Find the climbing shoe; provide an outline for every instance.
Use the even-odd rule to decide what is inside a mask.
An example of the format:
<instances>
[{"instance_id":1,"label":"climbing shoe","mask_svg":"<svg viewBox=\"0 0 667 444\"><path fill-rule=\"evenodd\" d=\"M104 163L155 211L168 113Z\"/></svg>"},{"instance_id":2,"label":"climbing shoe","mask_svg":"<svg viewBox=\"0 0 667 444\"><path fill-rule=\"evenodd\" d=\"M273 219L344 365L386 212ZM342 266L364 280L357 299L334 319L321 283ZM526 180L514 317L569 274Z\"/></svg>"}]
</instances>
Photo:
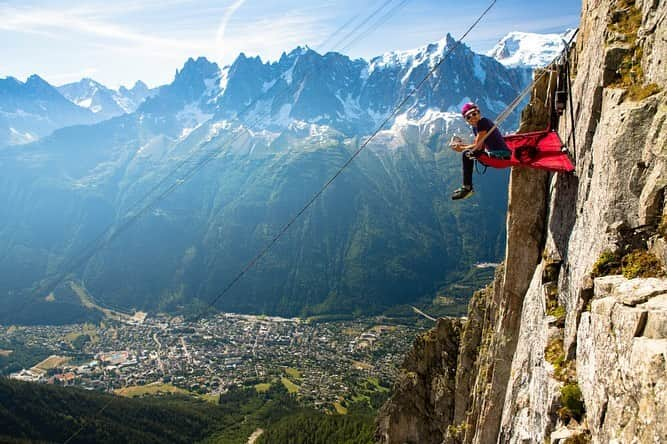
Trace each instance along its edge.
<instances>
[{"instance_id":1,"label":"climbing shoe","mask_svg":"<svg viewBox=\"0 0 667 444\"><path fill-rule=\"evenodd\" d=\"M461 187L456 190L452 193L451 198L453 200L465 199L473 195L474 191L471 186L470 188L466 187Z\"/></svg>"}]
</instances>

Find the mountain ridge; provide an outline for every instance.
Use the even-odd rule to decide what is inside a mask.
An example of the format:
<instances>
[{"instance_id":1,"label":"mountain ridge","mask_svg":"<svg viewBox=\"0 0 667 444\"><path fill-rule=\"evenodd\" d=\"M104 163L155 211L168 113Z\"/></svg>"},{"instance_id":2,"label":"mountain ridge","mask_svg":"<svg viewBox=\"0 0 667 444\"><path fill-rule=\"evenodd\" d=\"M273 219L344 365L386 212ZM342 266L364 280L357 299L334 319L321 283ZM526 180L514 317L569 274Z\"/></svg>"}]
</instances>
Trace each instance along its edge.
<instances>
[{"instance_id":1,"label":"mountain ridge","mask_svg":"<svg viewBox=\"0 0 667 444\"><path fill-rule=\"evenodd\" d=\"M73 103L84 108L90 109L101 121L124 114L134 112L143 101L155 93L155 89L151 91L142 81L137 81L134 86L130 89L121 86L117 91L112 90L98 82L90 78L85 78L80 81L66 84L56 88L62 95Z\"/></svg>"},{"instance_id":2,"label":"mountain ridge","mask_svg":"<svg viewBox=\"0 0 667 444\"><path fill-rule=\"evenodd\" d=\"M18 317L10 310L23 298L33 299L46 313L78 303L64 284L55 291L55 300L48 303L34 291L110 224L119 226L137 210L136 203L166 177L174 187L168 198L151 207L133 227L89 260L76 274L96 299L120 308L178 312L209 301L300 207L349 156L392 107L452 44L451 37L412 53L405 64L379 64L370 73L368 62L333 53L322 55L301 47L270 63L241 55L232 66L220 68L204 58L189 58L171 84L162 87L134 111L94 125L59 129L46 138L13 151L0 162L14 173L0 179L5 190L0 204L13 210L0 226L0 244L8 253L0 262L2 273L13 277L0 284L7 297L5 316ZM523 86L521 76L490 58L475 54L465 46L458 46L428 87L377 138L249 276L216 307L228 311L304 316L357 311L379 313L397 304L432 300L440 285L480 261L496 261L501 245L505 199L493 192L506 186L507 176L502 171L478 179L479 203L458 207L449 203L448 192L460 184L459 159L445 146L450 134L470 131L456 110L461 101L475 100L491 114L503 108ZM187 169L215 151L209 165L188 182L180 179ZM468 220L479 220L481 233L473 234L466 229ZM188 165L171 177L174 164Z\"/></svg>"},{"instance_id":3,"label":"mountain ridge","mask_svg":"<svg viewBox=\"0 0 667 444\"><path fill-rule=\"evenodd\" d=\"M90 124L136 111L147 100L173 85L184 70L190 75L191 66L204 63L210 66L205 88L211 94L206 103L200 103L185 110L186 103L180 104L189 124L195 126L201 123L203 117L212 114L218 118L229 118L241 113L266 113L263 109L245 110L246 104L258 101L258 107L271 107L270 126L284 127L287 118L306 120L320 119L320 123L333 125L351 134L358 131L370 131L406 91L405 84L413 85L417 77L424 74L424 67L432 67L445 50L457 43L449 33L442 40L410 50L389 52L367 59L352 59L342 54L331 51L321 55L307 47L298 47L283 53L278 60L264 62L258 57L248 57L241 52L233 63L222 68L202 57L188 59L170 84L151 89L139 80L131 89L122 86L117 90L113 90L92 79L87 78L55 88L73 104L92 111L92 116L72 107L66 112L60 110L58 118L34 114L31 121L52 120L49 124L32 128L29 121L12 119L12 108L0 103L4 114L0 121L0 146L32 142L59 128L75 124ZM305 97L300 102L294 91L285 91L290 84L300 58L312 59L315 53L321 60L316 62L325 69L333 66L350 65L339 75L359 77L343 83L336 89L347 92ZM505 54L509 42L521 46L528 39L544 41L555 47L562 43L553 41L558 35L548 36L524 33L508 34L488 55L518 71L512 83L526 84L531 70L549 59L549 50L542 54L532 45L530 50L513 54L513 58L532 60L529 64L522 61L510 64ZM484 88L487 75L494 76L497 69L490 66L488 60L474 55L474 70L462 74L475 77L481 81L473 90ZM377 70L394 70L393 75L402 77L396 92L387 83L370 81L367 92L360 91ZM491 112L498 113L509 98L500 88L492 93L502 99L486 102L483 97L470 96L462 98L478 102ZM375 101L379 91L389 99L387 103ZM426 109L411 109L411 113L421 117ZM447 76L457 76L456 67L449 67ZM36 86L38 77L26 81L29 87ZM457 104L449 103L447 110L457 112ZM231 92L226 95L229 78L233 76ZM151 113L158 104L154 103L143 110ZM282 92L280 98L270 94L270 89ZM318 110L317 103L322 100L330 101ZM242 77L259 79L245 84ZM426 106L442 108L443 103L433 103ZM330 82L330 78L318 78L317 82ZM313 76L313 69L306 69L308 76ZM262 96L270 97L270 103L262 100ZM513 38L514 34L525 36L519 39ZM435 81L430 87L439 87ZM190 97L196 103L198 98Z\"/></svg>"},{"instance_id":4,"label":"mountain ridge","mask_svg":"<svg viewBox=\"0 0 667 444\"><path fill-rule=\"evenodd\" d=\"M62 96L53 86L34 73L22 82L13 77L0 80L0 146L26 143L34 141L58 128L75 124L96 122L95 115L88 110L77 106Z\"/></svg>"}]
</instances>

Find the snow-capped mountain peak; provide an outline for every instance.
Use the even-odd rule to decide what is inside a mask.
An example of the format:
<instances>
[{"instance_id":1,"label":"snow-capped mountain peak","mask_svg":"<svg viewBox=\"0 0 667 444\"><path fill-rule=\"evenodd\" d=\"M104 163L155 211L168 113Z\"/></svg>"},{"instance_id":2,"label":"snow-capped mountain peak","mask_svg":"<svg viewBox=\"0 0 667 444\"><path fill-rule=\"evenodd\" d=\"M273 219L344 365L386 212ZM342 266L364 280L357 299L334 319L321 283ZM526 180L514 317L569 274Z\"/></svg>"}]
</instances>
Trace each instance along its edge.
<instances>
[{"instance_id":1,"label":"snow-capped mountain peak","mask_svg":"<svg viewBox=\"0 0 667 444\"><path fill-rule=\"evenodd\" d=\"M507 67L514 67L537 68L546 66L561 52L564 46L563 41L568 39L571 35L571 29L561 34L541 34L521 32L511 32L501 39L491 50L487 52L487 55L494 58Z\"/></svg>"},{"instance_id":2,"label":"snow-capped mountain peak","mask_svg":"<svg viewBox=\"0 0 667 444\"><path fill-rule=\"evenodd\" d=\"M443 39L414 49L401 51L391 51L370 60L370 64L369 73L376 69L380 69L399 66L404 67L410 65L419 65L427 61L431 68L441 60L446 50L456 43L452 36L448 33Z\"/></svg>"},{"instance_id":3,"label":"snow-capped mountain peak","mask_svg":"<svg viewBox=\"0 0 667 444\"><path fill-rule=\"evenodd\" d=\"M27 143L49 134L56 129L66 126L77 124L87 124L97 122L95 115L88 110L74 104L60 94L53 86L37 75L31 75L24 83L12 77L5 79L0 79L0 146Z\"/></svg>"},{"instance_id":4,"label":"snow-capped mountain peak","mask_svg":"<svg viewBox=\"0 0 667 444\"><path fill-rule=\"evenodd\" d=\"M137 81L133 88L129 89L122 87L117 91L110 89L96 81L89 78L84 78L78 82L63 85L57 88L62 95L73 103L81 107L88 109L97 115L99 119L105 119L132 112L148 97L152 95L155 91L149 89L143 82Z\"/></svg>"}]
</instances>

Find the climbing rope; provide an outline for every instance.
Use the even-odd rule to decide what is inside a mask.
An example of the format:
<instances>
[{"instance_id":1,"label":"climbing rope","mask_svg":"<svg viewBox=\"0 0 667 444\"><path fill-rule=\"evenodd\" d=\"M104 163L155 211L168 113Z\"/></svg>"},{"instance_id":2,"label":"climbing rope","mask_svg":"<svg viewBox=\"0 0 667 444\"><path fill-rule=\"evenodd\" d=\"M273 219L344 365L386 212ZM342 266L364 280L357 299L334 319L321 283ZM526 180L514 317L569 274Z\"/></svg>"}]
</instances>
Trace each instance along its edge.
<instances>
[{"instance_id":1,"label":"climbing rope","mask_svg":"<svg viewBox=\"0 0 667 444\"><path fill-rule=\"evenodd\" d=\"M397 4L395 5L389 10L376 22L370 27L358 36L354 38L343 46L341 50L344 52L350 49L356 42L360 38L364 38L368 36L385 23L392 17L410 1L408 0L402 0Z\"/></svg>"},{"instance_id":2,"label":"climbing rope","mask_svg":"<svg viewBox=\"0 0 667 444\"><path fill-rule=\"evenodd\" d=\"M567 43L566 48L566 65L565 65L567 81L567 87L569 99L569 109L571 129L572 142L573 152L576 157L576 131L574 111L573 105L571 77L570 65L569 52L572 39ZM577 29L572 38L577 35L578 29ZM569 142L569 136L568 139Z\"/></svg>"},{"instance_id":3,"label":"climbing rope","mask_svg":"<svg viewBox=\"0 0 667 444\"><path fill-rule=\"evenodd\" d=\"M478 144L482 146L484 142L491 134L500 125L510 116L523 100L532 90L537 83L547 74L551 74L552 70L547 68L540 73L496 118L493 126L481 139ZM551 61L548 66L553 64L563 57L567 57L567 53L572 42L578 33L579 29L576 29L568 42L562 52ZM570 92L570 105L572 102L572 97ZM574 125L574 120L572 120L572 125Z\"/></svg>"}]
</instances>

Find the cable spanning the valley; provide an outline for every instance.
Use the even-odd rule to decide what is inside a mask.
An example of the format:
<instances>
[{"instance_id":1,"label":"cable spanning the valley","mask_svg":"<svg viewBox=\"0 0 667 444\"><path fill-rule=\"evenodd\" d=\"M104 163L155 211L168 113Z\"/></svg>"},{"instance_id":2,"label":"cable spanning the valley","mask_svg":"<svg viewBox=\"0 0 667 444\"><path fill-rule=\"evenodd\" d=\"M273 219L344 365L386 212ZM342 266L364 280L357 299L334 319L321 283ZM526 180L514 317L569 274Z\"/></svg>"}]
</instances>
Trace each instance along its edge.
<instances>
[{"instance_id":1,"label":"cable spanning the valley","mask_svg":"<svg viewBox=\"0 0 667 444\"><path fill-rule=\"evenodd\" d=\"M111 225L77 257L71 261L53 278L47 278L47 283L37 290L41 294L50 292L63 282L69 274L81 266L135 223L180 186L188 181L213 160L226 148L230 146L244 134L242 125L237 132L222 143L208 143L203 146L204 155L180 176L181 177L148 201L148 198L170 179L174 177L186 165L194 160L200 152L196 151L179 162L173 169L130 208L127 218L118 225ZM335 173L288 222L284 225L265 247L255 255L215 298L206 304L206 309L213 307L273 246L289 229L315 202L383 129L396 116L409 100L413 98L459 45L478 24L498 1L494 0L447 51L420 81L393 109L376 129L359 147ZM268 94L268 90L249 104L238 115L242 115L253 109ZM246 127L251 127L261 121L266 116L257 116L252 121L246 123ZM381 12L383 8L378 8L371 13L371 17ZM215 145L210 151L206 151L209 144ZM289 93L287 88L281 92ZM310 73L306 73L305 81ZM202 312L195 317L200 317ZM136 212L131 211L136 208Z\"/></svg>"},{"instance_id":2,"label":"cable spanning the valley","mask_svg":"<svg viewBox=\"0 0 667 444\"><path fill-rule=\"evenodd\" d=\"M313 204L348 167L391 120L395 118L403 107L411 98L415 96L440 67L467 36L478 24L491 9L496 4L497 0L493 0L489 5L457 41L445 52L441 58L412 90L396 105L392 111L376 129L359 147L337 171L285 225L281 229L266 246L249 261L246 265L227 285L220 293L209 302L208 307L213 307L273 246L289 229Z\"/></svg>"},{"instance_id":3,"label":"cable spanning the valley","mask_svg":"<svg viewBox=\"0 0 667 444\"><path fill-rule=\"evenodd\" d=\"M387 0L351 30L349 31L333 45L333 48L340 48L341 52L348 49L360 40L368 36L395 14L400 9L407 4L408 0L401 0L396 4L387 9L394 0ZM379 18L374 24L371 20L384 11L385 11L384 15ZM372 23L365 30L364 27L370 23Z\"/></svg>"},{"instance_id":4,"label":"cable spanning the valley","mask_svg":"<svg viewBox=\"0 0 667 444\"><path fill-rule=\"evenodd\" d=\"M152 200L142 206L136 213L132 214L115 230L113 224L106 228L102 234L96 238L82 254L68 264L48 286L48 290L55 289L72 272L87 261L98 251L103 248L125 231L152 208L166 198L180 185L186 182L209 163L218 156L222 149L230 146L241 137L244 129L240 126L236 135L232 134L223 144L216 144L210 152L206 153L204 144L204 156L182 176L159 194ZM213 307L233 286L278 240L289 228L312 204L354 159L406 102L427 81L426 77L399 105L392 115L388 117L369 139L364 144L325 185L297 214L280 232L227 286L217 297L210 301L206 308ZM135 203L129 209L137 207L155 192L179 171L183 167L192 161L199 153L195 151L177 164L174 168ZM268 95L268 90L252 101L237 115L241 116L253 109L262 99ZM490 5L461 38L463 39L491 8L498 0L494 0ZM387 21L390 15L399 8L395 7L372 26L376 28ZM68 444L82 432L86 427L85 423L63 442ZM92 416L96 417L108 408L116 398L112 397ZM374 30L371 26L366 32L358 35L352 40L348 42L348 47ZM269 114L265 116L258 115L252 122L245 124L249 128L258 123ZM370 18L376 16L387 5L393 0L389 0L383 4L382 8L377 9L371 13ZM355 20L356 16L342 27L335 30L334 35L340 33L347 25ZM429 78L446 57L448 53L429 74ZM202 310L195 319L203 315L206 311ZM304 81L309 77L310 71L304 77ZM290 93L286 87L282 92ZM401 5L405 4L408 0L402 0Z\"/></svg>"},{"instance_id":5,"label":"cable spanning the valley","mask_svg":"<svg viewBox=\"0 0 667 444\"><path fill-rule=\"evenodd\" d=\"M191 321L196 321L203 315L208 308L214 307L217 302L229 292L233 287L276 243L289 229L351 164L388 123L397 116L399 112L411 98L415 96L453 52L494 6L498 0L493 0L489 5L455 43L445 52L441 58L412 90L394 107L392 111L375 130L347 160L311 198L281 229L263 249L253 257L239 273L207 304L205 309L201 310ZM109 241L116 237L156 203L160 201L183 182L179 180L166 189L152 202L145 206L118 229L109 236ZM218 155L216 150L214 155L206 158L186 173L186 181ZM63 443L68 444L85 429L85 423ZM113 401L112 397L94 416L100 415ZM60 279L61 283L64 276Z\"/></svg>"},{"instance_id":6,"label":"cable spanning the valley","mask_svg":"<svg viewBox=\"0 0 667 444\"><path fill-rule=\"evenodd\" d=\"M363 32L363 33L349 41L341 49L341 51L346 51L350 49L359 40L368 36L394 16L397 12L405 6L410 0L403 0L396 4L389 10L376 22L369 28Z\"/></svg>"},{"instance_id":7,"label":"cable spanning the valley","mask_svg":"<svg viewBox=\"0 0 667 444\"><path fill-rule=\"evenodd\" d=\"M242 118L252 111L265 99L270 97L272 90L267 89L235 114L240 123L235 133L231 133L224 141L210 141L202 145L200 150L195 150L183 159L177 162L171 170L136 201L127 208L125 218L118 223L111 223L75 257L70 260L51 276L45 278L33 292L39 294L46 294L54 290L74 271L91 259L94 255L112 242L176 190L180 186L186 183L200 171L245 134L244 128L253 128L271 115L270 106L262 112L255 113L254 117L245 121ZM343 36L339 43L333 46L332 51L341 43L347 41L348 47L373 32L388 20L388 15L396 11L396 5L377 21L373 22L374 18L385 10L394 0L387 0L369 14L354 29ZM273 97L274 102L289 98L290 86L288 84ZM325 42L329 42L340 33L360 15L356 15L333 33ZM316 68L312 68L305 74L302 82L306 82ZM164 189L158 193L160 189L177 175L181 176ZM26 301L19 311L23 310L30 301ZM401 6L409 0L401 0ZM369 22L371 25L363 29ZM353 35L361 30L359 34Z\"/></svg>"}]
</instances>

